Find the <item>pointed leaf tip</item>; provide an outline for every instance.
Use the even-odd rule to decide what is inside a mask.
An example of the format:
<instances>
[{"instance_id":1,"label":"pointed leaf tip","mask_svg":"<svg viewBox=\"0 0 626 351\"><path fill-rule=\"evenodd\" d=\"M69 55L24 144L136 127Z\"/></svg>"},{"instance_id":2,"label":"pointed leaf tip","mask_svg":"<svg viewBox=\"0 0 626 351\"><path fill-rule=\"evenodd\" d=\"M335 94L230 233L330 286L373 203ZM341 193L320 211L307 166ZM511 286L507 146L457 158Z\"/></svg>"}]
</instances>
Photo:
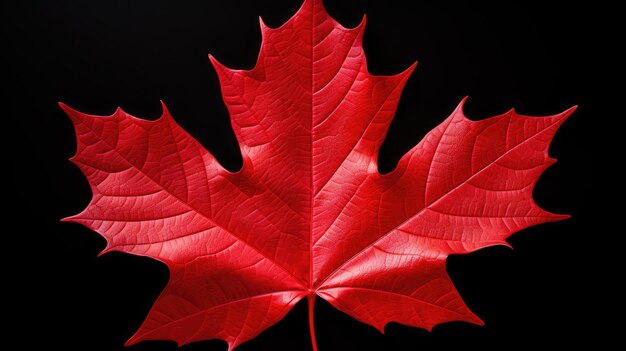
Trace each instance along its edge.
<instances>
[{"instance_id":1,"label":"pointed leaf tip","mask_svg":"<svg viewBox=\"0 0 626 351\"><path fill-rule=\"evenodd\" d=\"M418 64L418 62L416 59L409 67L402 72L401 73L401 74L405 74L409 76L414 72ZM407 78L408 80L408 77Z\"/></svg>"},{"instance_id":2,"label":"pointed leaf tip","mask_svg":"<svg viewBox=\"0 0 626 351\"><path fill-rule=\"evenodd\" d=\"M262 17L263 16L258 16L259 24L260 28L262 32L262 33L269 28L264 21Z\"/></svg>"},{"instance_id":3,"label":"pointed leaf tip","mask_svg":"<svg viewBox=\"0 0 626 351\"><path fill-rule=\"evenodd\" d=\"M162 108L161 118L172 118L171 114L164 101L163 100L159 100Z\"/></svg>"},{"instance_id":4,"label":"pointed leaf tip","mask_svg":"<svg viewBox=\"0 0 626 351\"><path fill-rule=\"evenodd\" d=\"M135 336L133 335L132 337L127 340L124 344L125 347L129 347L134 345L138 342L135 340Z\"/></svg>"},{"instance_id":5,"label":"pointed leaf tip","mask_svg":"<svg viewBox=\"0 0 626 351\"><path fill-rule=\"evenodd\" d=\"M579 106L577 105L573 105L573 106L564 111L563 114L565 119L569 118L578 108Z\"/></svg>"},{"instance_id":6,"label":"pointed leaf tip","mask_svg":"<svg viewBox=\"0 0 626 351\"><path fill-rule=\"evenodd\" d=\"M83 116L83 114L79 111L74 109L66 104L62 102L58 102L59 107L60 107L71 120L75 122L81 120Z\"/></svg>"},{"instance_id":7,"label":"pointed leaf tip","mask_svg":"<svg viewBox=\"0 0 626 351\"><path fill-rule=\"evenodd\" d=\"M214 68L217 72L219 74L225 70L226 68L214 55L210 54L208 54L208 57L210 61Z\"/></svg>"}]
</instances>

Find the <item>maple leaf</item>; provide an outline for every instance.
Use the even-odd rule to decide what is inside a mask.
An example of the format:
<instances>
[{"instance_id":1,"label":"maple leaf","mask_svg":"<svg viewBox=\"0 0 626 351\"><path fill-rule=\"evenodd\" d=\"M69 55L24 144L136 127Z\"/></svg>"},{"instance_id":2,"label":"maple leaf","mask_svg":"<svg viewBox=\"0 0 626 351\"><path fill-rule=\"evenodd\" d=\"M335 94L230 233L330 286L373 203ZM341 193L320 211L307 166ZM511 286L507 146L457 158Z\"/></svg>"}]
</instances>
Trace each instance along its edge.
<instances>
[{"instance_id":1,"label":"maple leaf","mask_svg":"<svg viewBox=\"0 0 626 351\"><path fill-rule=\"evenodd\" d=\"M400 160L395 170L385 176L378 173L377 154L396 109L403 86L416 65L395 76L374 76L368 73L362 43L365 21L353 29L345 29L328 15L320 0L306 0L298 12L277 30L261 24L263 42L256 67L249 71L228 69L212 57L244 160L242 169L232 174L173 120L163 104L163 116L154 122L136 118L119 109L109 117L87 115L60 104L74 122L79 146L73 160L88 178L94 196L84 212L66 219L89 227L104 236L108 244L103 252L116 251L151 257L166 263L171 273L170 281L152 308L145 322L127 344L150 339L169 339L181 344L212 338L224 339L231 350L277 322L302 298L308 298L312 342L315 350L313 311L316 295L345 313L382 331L390 321L427 329L449 320L483 323L465 305L445 271L447 255L468 253L487 246L503 244L510 234L535 224L567 218L541 210L532 199L532 190L540 174L555 161L546 152L557 129L575 108L550 117L537 118L520 115L513 111L475 123L464 116L461 103L448 118Z\"/></svg>"}]
</instances>

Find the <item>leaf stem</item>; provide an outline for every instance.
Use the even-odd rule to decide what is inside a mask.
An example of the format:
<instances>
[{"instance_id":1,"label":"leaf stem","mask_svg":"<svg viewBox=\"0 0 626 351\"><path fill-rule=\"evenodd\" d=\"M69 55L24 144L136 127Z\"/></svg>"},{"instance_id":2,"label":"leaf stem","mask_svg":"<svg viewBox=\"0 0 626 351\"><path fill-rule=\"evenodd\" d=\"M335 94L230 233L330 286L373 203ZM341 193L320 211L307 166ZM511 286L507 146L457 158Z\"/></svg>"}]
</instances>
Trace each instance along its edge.
<instances>
[{"instance_id":1,"label":"leaf stem","mask_svg":"<svg viewBox=\"0 0 626 351\"><path fill-rule=\"evenodd\" d=\"M314 318L314 308L316 296L317 295L313 292L308 295L308 300L309 320L309 324L310 334L312 346L313 351L318 351L318 349L315 335Z\"/></svg>"}]
</instances>

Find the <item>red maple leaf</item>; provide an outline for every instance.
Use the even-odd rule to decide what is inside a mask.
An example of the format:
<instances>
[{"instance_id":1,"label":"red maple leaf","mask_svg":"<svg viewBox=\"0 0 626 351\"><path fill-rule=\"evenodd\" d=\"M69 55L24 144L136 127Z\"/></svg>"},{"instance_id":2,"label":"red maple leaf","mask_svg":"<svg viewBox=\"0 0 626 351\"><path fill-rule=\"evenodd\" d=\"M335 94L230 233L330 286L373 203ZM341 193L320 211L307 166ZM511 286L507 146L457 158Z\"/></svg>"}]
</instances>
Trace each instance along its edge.
<instances>
[{"instance_id":1,"label":"red maple leaf","mask_svg":"<svg viewBox=\"0 0 626 351\"><path fill-rule=\"evenodd\" d=\"M163 116L154 122L138 119L119 109L109 117L86 115L61 104L75 125L79 148L73 160L88 177L94 196L85 211L66 220L83 224L104 236L108 243L104 253L115 250L154 258L168 265L172 277L137 333L129 340L128 344L150 339L171 339L180 344L217 337L226 341L231 350L280 320L301 298L308 298L314 350L313 307L317 295L347 314L382 331L390 321L428 329L442 322L458 320L479 324L483 323L466 307L445 271L447 255L468 253L487 246L503 244L510 234L532 225L567 218L541 210L532 199L532 190L540 174L555 161L547 153L553 134L574 109L550 117L534 118L510 112L475 123L464 116L461 103L452 114L400 160L396 170L386 175L378 174L377 154L393 116L404 84L416 65L395 76L374 76L368 73L362 42L365 21L353 29L346 29L329 17L320 0L306 0L296 15L276 30L261 24L263 40L256 67L248 71L227 69L212 57L245 163L240 171L232 173L224 169L214 157L176 123L163 105Z\"/></svg>"}]
</instances>

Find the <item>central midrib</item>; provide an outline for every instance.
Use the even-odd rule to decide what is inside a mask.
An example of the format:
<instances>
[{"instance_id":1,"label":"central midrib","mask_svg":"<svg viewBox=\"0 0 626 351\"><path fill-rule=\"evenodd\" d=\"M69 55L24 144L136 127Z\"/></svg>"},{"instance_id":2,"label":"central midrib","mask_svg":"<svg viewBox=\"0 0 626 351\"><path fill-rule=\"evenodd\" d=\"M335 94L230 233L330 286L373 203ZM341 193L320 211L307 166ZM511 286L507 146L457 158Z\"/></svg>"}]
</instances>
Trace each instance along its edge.
<instances>
[{"instance_id":1,"label":"central midrib","mask_svg":"<svg viewBox=\"0 0 626 351\"><path fill-rule=\"evenodd\" d=\"M310 105L309 132L310 130L309 147L310 152L309 157L309 238L309 272L308 287L309 292L314 291L313 272L314 272L313 265L314 260L313 259L313 212L315 197L314 198L313 165L313 152L314 130L313 126L314 108L314 76L313 72L314 66L314 41L315 37L314 33L315 29L315 8L314 3L311 8L310 23L311 23L310 48L310 92L311 98Z\"/></svg>"}]
</instances>

